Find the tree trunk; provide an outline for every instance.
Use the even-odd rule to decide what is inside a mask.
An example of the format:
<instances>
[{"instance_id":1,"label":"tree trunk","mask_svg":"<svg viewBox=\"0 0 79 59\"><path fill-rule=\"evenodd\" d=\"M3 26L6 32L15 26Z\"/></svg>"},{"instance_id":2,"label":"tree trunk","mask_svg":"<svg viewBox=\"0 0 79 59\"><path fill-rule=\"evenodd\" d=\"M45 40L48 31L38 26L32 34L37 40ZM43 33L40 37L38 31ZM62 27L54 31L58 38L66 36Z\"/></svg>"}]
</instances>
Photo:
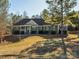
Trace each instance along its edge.
<instances>
[{"instance_id":1,"label":"tree trunk","mask_svg":"<svg viewBox=\"0 0 79 59\"><path fill-rule=\"evenodd\" d=\"M63 30L64 23L63 16L63 0L61 0L61 34L62 46L64 52L63 55L64 59L67 59L67 52L66 54L67 51L66 46L64 41Z\"/></svg>"}]
</instances>

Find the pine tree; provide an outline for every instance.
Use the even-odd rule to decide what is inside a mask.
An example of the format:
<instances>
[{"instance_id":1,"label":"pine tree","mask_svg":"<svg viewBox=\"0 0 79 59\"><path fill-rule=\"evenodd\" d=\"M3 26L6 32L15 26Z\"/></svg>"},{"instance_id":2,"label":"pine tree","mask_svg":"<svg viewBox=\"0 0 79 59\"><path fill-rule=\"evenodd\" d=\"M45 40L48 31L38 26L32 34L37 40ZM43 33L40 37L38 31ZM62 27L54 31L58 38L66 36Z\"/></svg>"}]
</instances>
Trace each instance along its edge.
<instances>
[{"instance_id":1,"label":"pine tree","mask_svg":"<svg viewBox=\"0 0 79 59\"><path fill-rule=\"evenodd\" d=\"M62 41L62 42L64 53L65 58L67 56L66 51L67 53L66 49L66 46L64 41L63 32L63 26L66 22L66 25L69 21L70 22L68 18L67 17L67 16L72 9L74 7L75 7L77 2L75 1L77 0L47 0L46 2L48 3L49 7L49 13L51 17L50 19L51 21L50 20L51 24L60 24L61 25L61 29ZM66 17L66 18L65 19L65 17ZM49 19L48 18L48 20L49 20Z\"/></svg>"}]
</instances>

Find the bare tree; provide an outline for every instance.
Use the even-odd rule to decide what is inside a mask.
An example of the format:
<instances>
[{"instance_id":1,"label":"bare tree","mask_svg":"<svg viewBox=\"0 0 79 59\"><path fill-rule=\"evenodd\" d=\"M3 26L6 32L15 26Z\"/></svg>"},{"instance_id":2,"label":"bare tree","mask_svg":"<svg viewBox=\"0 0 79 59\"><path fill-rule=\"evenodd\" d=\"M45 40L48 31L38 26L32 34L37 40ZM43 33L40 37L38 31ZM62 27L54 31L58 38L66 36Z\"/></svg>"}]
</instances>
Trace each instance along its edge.
<instances>
[{"instance_id":1,"label":"bare tree","mask_svg":"<svg viewBox=\"0 0 79 59\"><path fill-rule=\"evenodd\" d=\"M7 22L6 24L7 12L8 8L9 0L0 0L0 39L2 43L4 35L7 33Z\"/></svg>"}]
</instances>

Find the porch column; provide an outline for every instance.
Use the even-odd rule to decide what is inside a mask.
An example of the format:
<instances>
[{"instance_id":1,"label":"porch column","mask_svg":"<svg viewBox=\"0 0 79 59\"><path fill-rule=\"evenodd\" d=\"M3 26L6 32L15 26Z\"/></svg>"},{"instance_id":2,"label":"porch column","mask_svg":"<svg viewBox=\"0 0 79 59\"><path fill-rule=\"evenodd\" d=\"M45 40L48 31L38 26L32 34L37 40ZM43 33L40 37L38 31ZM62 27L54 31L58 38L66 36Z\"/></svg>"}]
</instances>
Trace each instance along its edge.
<instances>
[{"instance_id":1,"label":"porch column","mask_svg":"<svg viewBox=\"0 0 79 59\"><path fill-rule=\"evenodd\" d=\"M42 27L42 31L44 31L44 26L40 26Z\"/></svg>"},{"instance_id":2,"label":"porch column","mask_svg":"<svg viewBox=\"0 0 79 59\"><path fill-rule=\"evenodd\" d=\"M19 36L19 40L21 40L21 26L20 24L19 29L20 33Z\"/></svg>"},{"instance_id":3,"label":"porch column","mask_svg":"<svg viewBox=\"0 0 79 59\"><path fill-rule=\"evenodd\" d=\"M19 30L21 35L21 26L19 26L20 29Z\"/></svg>"},{"instance_id":4,"label":"porch column","mask_svg":"<svg viewBox=\"0 0 79 59\"><path fill-rule=\"evenodd\" d=\"M40 26L36 26L37 35L38 33L39 35L39 28L38 27Z\"/></svg>"},{"instance_id":5,"label":"porch column","mask_svg":"<svg viewBox=\"0 0 79 59\"><path fill-rule=\"evenodd\" d=\"M49 34L51 34L51 27L53 26L49 26Z\"/></svg>"},{"instance_id":6,"label":"porch column","mask_svg":"<svg viewBox=\"0 0 79 59\"><path fill-rule=\"evenodd\" d=\"M27 27L29 27L29 34L31 34L31 28L32 26L31 25Z\"/></svg>"},{"instance_id":7,"label":"porch column","mask_svg":"<svg viewBox=\"0 0 79 59\"><path fill-rule=\"evenodd\" d=\"M59 25L57 25L57 34L59 34Z\"/></svg>"},{"instance_id":8,"label":"porch column","mask_svg":"<svg viewBox=\"0 0 79 59\"><path fill-rule=\"evenodd\" d=\"M24 26L24 34L26 34L26 26Z\"/></svg>"},{"instance_id":9,"label":"porch column","mask_svg":"<svg viewBox=\"0 0 79 59\"><path fill-rule=\"evenodd\" d=\"M66 31L68 31L68 26L66 26Z\"/></svg>"}]
</instances>

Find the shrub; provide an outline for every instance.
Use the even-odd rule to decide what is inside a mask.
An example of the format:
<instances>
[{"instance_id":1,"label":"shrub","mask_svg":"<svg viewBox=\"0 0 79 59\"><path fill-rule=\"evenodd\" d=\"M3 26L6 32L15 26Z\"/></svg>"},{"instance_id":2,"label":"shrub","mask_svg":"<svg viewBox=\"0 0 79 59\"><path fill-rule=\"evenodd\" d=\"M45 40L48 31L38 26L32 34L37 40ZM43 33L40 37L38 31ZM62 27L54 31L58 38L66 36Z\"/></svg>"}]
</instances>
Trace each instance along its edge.
<instances>
[{"instance_id":1,"label":"shrub","mask_svg":"<svg viewBox=\"0 0 79 59\"><path fill-rule=\"evenodd\" d=\"M66 35L67 33L66 29L65 31L64 29L63 34ZM61 34L61 31L59 29L59 34Z\"/></svg>"},{"instance_id":2,"label":"shrub","mask_svg":"<svg viewBox=\"0 0 79 59\"><path fill-rule=\"evenodd\" d=\"M39 31L39 34L43 34L43 31Z\"/></svg>"},{"instance_id":3,"label":"shrub","mask_svg":"<svg viewBox=\"0 0 79 59\"><path fill-rule=\"evenodd\" d=\"M13 33L11 34L20 34L20 32L16 30L11 32Z\"/></svg>"},{"instance_id":4,"label":"shrub","mask_svg":"<svg viewBox=\"0 0 79 59\"><path fill-rule=\"evenodd\" d=\"M24 31L21 31L20 34L24 34Z\"/></svg>"},{"instance_id":5,"label":"shrub","mask_svg":"<svg viewBox=\"0 0 79 59\"><path fill-rule=\"evenodd\" d=\"M68 26L68 30L70 31L74 31L75 29L76 28L72 26Z\"/></svg>"},{"instance_id":6,"label":"shrub","mask_svg":"<svg viewBox=\"0 0 79 59\"><path fill-rule=\"evenodd\" d=\"M56 31L51 31L51 34L56 34Z\"/></svg>"},{"instance_id":7,"label":"shrub","mask_svg":"<svg viewBox=\"0 0 79 59\"><path fill-rule=\"evenodd\" d=\"M36 31L31 31L31 34L36 34Z\"/></svg>"}]
</instances>

